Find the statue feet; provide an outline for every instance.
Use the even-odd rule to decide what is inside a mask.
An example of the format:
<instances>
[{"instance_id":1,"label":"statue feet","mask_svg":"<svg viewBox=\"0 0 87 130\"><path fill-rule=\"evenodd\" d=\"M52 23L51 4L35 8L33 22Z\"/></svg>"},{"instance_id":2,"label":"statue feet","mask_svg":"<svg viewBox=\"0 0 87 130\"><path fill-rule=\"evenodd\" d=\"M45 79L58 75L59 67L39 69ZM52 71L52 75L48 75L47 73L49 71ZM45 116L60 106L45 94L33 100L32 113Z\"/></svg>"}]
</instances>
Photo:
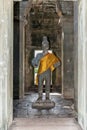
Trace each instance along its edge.
<instances>
[{"instance_id":1,"label":"statue feet","mask_svg":"<svg viewBox=\"0 0 87 130\"><path fill-rule=\"evenodd\" d=\"M46 97L45 103L46 102L47 103L51 103L52 102L49 97Z\"/></svg>"},{"instance_id":2,"label":"statue feet","mask_svg":"<svg viewBox=\"0 0 87 130\"><path fill-rule=\"evenodd\" d=\"M44 102L42 100L42 97L37 97L39 98L35 101L38 103Z\"/></svg>"}]
</instances>

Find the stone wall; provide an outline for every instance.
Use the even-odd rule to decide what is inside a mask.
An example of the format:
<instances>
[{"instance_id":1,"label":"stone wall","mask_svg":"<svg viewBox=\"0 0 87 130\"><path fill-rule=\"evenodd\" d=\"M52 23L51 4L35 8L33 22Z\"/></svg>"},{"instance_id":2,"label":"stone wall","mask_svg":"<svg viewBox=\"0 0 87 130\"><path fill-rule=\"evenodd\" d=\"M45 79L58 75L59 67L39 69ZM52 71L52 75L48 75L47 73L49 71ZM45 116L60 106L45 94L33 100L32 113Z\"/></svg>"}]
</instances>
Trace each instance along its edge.
<instances>
[{"instance_id":1,"label":"stone wall","mask_svg":"<svg viewBox=\"0 0 87 130\"><path fill-rule=\"evenodd\" d=\"M78 119L80 124L84 130L87 130L87 2L86 0L82 1L84 0L79 0L78 3L78 20L79 18L78 23L78 98L79 96L78 101Z\"/></svg>"},{"instance_id":2,"label":"stone wall","mask_svg":"<svg viewBox=\"0 0 87 130\"><path fill-rule=\"evenodd\" d=\"M12 75L13 69L13 1L11 0L0 0L0 130L7 130L8 127L12 121L13 109L12 110L13 106L13 73Z\"/></svg>"}]
</instances>

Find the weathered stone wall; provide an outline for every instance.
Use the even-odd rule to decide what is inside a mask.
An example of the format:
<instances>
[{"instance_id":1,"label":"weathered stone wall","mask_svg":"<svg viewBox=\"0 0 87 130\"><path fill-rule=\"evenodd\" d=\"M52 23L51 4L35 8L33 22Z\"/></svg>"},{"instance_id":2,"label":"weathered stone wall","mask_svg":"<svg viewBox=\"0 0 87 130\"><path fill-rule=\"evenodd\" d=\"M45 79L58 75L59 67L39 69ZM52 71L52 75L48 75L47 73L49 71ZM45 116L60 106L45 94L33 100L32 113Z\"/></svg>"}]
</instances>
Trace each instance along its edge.
<instances>
[{"instance_id":1,"label":"weathered stone wall","mask_svg":"<svg viewBox=\"0 0 87 130\"><path fill-rule=\"evenodd\" d=\"M13 74L12 76L13 68L13 1L11 0L0 0L0 130L7 130L8 127L12 121L13 109L12 110L13 104Z\"/></svg>"},{"instance_id":2,"label":"weathered stone wall","mask_svg":"<svg viewBox=\"0 0 87 130\"><path fill-rule=\"evenodd\" d=\"M74 59L73 55L74 41L74 30L73 17L64 18L66 19L64 22L63 28L64 34L63 50L63 89L64 97L69 98L74 98Z\"/></svg>"},{"instance_id":3,"label":"weathered stone wall","mask_svg":"<svg viewBox=\"0 0 87 130\"><path fill-rule=\"evenodd\" d=\"M79 96L78 101L78 118L79 122L84 130L87 130L87 2L86 0L82 1L84 0L79 0L78 3L78 20L79 18L78 23L78 98Z\"/></svg>"}]
</instances>

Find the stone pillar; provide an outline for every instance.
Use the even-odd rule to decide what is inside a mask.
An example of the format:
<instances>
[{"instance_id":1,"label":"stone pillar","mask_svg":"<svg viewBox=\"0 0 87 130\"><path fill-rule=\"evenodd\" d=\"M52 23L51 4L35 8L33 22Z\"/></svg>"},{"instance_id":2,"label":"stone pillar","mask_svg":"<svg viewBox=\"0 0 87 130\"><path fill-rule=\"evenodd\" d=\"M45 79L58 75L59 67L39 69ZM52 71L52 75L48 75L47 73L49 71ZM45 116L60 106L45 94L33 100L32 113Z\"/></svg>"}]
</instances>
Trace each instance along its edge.
<instances>
[{"instance_id":1,"label":"stone pillar","mask_svg":"<svg viewBox=\"0 0 87 130\"><path fill-rule=\"evenodd\" d=\"M20 68L19 72L20 70L20 80L19 95L21 99L23 97L26 90L26 87L30 85L29 84L28 82L30 81L29 74L31 78L31 74L29 72L29 62L28 64L29 52L31 50L26 50L27 47L26 47L29 43L30 45L30 35L29 20L30 20L29 15L30 15L29 13L31 6L32 0L28 0L30 1L23 1L25 2L21 1L20 4L20 65L19 70ZM26 76L27 78L27 84L26 81ZM26 43L27 41L27 45Z\"/></svg>"},{"instance_id":2,"label":"stone pillar","mask_svg":"<svg viewBox=\"0 0 87 130\"><path fill-rule=\"evenodd\" d=\"M62 73L63 79L63 94L65 98L74 98L74 72L73 74L74 68L74 59L73 54L74 40L72 39L74 39L73 35L74 37L73 33L74 35L73 29L74 31L73 17L69 18L68 17L68 21L66 17L65 19L66 19L63 24L64 37L63 46L63 64L62 62L63 66L63 75Z\"/></svg>"},{"instance_id":3,"label":"stone pillar","mask_svg":"<svg viewBox=\"0 0 87 130\"><path fill-rule=\"evenodd\" d=\"M85 0L79 0L78 3L78 119L80 124L84 130L87 130L87 1Z\"/></svg>"},{"instance_id":4,"label":"stone pillar","mask_svg":"<svg viewBox=\"0 0 87 130\"><path fill-rule=\"evenodd\" d=\"M22 2L24 1L20 2L20 41L19 39L20 45L20 65L19 70L20 74L19 79L19 98L23 98L24 94L25 80L25 19L26 21L27 22L26 18L24 18L25 9L26 9L28 2Z\"/></svg>"},{"instance_id":5,"label":"stone pillar","mask_svg":"<svg viewBox=\"0 0 87 130\"><path fill-rule=\"evenodd\" d=\"M78 3L76 0L74 3L74 54L73 52L74 58L74 88L75 92L74 90L75 103L74 101L75 105L76 112L77 110L78 112Z\"/></svg>"},{"instance_id":6,"label":"stone pillar","mask_svg":"<svg viewBox=\"0 0 87 130\"><path fill-rule=\"evenodd\" d=\"M11 124L13 116L12 117L13 113L13 72L12 74L13 70L13 1L11 0L0 0L0 130L7 130L8 126Z\"/></svg>"}]
</instances>

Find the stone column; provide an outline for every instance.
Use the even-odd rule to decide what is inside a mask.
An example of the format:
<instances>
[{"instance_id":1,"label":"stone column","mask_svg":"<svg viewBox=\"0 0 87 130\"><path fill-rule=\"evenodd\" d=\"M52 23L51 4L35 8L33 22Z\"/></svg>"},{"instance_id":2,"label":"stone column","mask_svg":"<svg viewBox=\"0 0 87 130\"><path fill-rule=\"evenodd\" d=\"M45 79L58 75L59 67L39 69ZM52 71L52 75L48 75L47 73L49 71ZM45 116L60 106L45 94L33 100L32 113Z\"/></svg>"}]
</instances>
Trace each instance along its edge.
<instances>
[{"instance_id":1,"label":"stone column","mask_svg":"<svg viewBox=\"0 0 87 130\"><path fill-rule=\"evenodd\" d=\"M63 94L65 98L74 98L74 59L73 54L74 40L73 41L74 37L74 29L73 18L72 16L69 18L64 18L65 20L63 23L64 38L63 43L63 48L62 46L63 50L63 64L62 62L63 66L63 75L62 73L63 79Z\"/></svg>"},{"instance_id":2,"label":"stone column","mask_svg":"<svg viewBox=\"0 0 87 130\"><path fill-rule=\"evenodd\" d=\"M76 0L74 3L74 54L73 52L74 58L74 89L75 91L74 90L75 104L75 108L77 112L78 110L78 3Z\"/></svg>"},{"instance_id":3,"label":"stone column","mask_svg":"<svg viewBox=\"0 0 87 130\"><path fill-rule=\"evenodd\" d=\"M20 4L20 69L19 67L20 75L20 85L19 90L20 88L19 93L19 95L21 99L24 95L26 88L27 85L26 82L27 73L31 76L28 70L29 70L28 59L29 55L27 56L26 57L27 52L26 51L26 45L27 47L26 42L27 40L27 44L30 44L29 37L30 39L29 31L30 31L29 29L31 28L28 28L28 23L29 25L28 20L30 18L26 18L29 17L29 13L31 6L32 0L29 1L23 1L25 2L21 1ZM28 31L27 30L27 34L26 33L26 27ZM29 77L27 81L29 82L30 78L29 80ZM27 58L27 62L26 64L26 60ZM27 36L27 37L26 39L26 34ZM29 50L28 51L29 53ZM29 83L28 84L29 86Z\"/></svg>"},{"instance_id":4,"label":"stone column","mask_svg":"<svg viewBox=\"0 0 87 130\"><path fill-rule=\"evenodd\" d=\"M12 117L13 113L13 72L12 74L13 70L13 1L11 0L0 0L0 129L3 130L7 130L8 126L11 124L13 116Z\"/></svg>"},{"instance_id":5,"label":"stone column","mask_svg":"<svg viewBox=\"0 0 87 130\"><path fill-rule=\"evenodd\" d=\"M19 98L23 98L24 94L24 90L25 82L24 84L25 80L24 82L25 74L25 23L23 22L27 19L24 19L24 15L25 9L28 3L29 2L20 2L20 38L19 43L20 41L20 52L19 50L20 54L20 62L19 73L20 71L19 80Z\"/></svg>"}]
</instances>

